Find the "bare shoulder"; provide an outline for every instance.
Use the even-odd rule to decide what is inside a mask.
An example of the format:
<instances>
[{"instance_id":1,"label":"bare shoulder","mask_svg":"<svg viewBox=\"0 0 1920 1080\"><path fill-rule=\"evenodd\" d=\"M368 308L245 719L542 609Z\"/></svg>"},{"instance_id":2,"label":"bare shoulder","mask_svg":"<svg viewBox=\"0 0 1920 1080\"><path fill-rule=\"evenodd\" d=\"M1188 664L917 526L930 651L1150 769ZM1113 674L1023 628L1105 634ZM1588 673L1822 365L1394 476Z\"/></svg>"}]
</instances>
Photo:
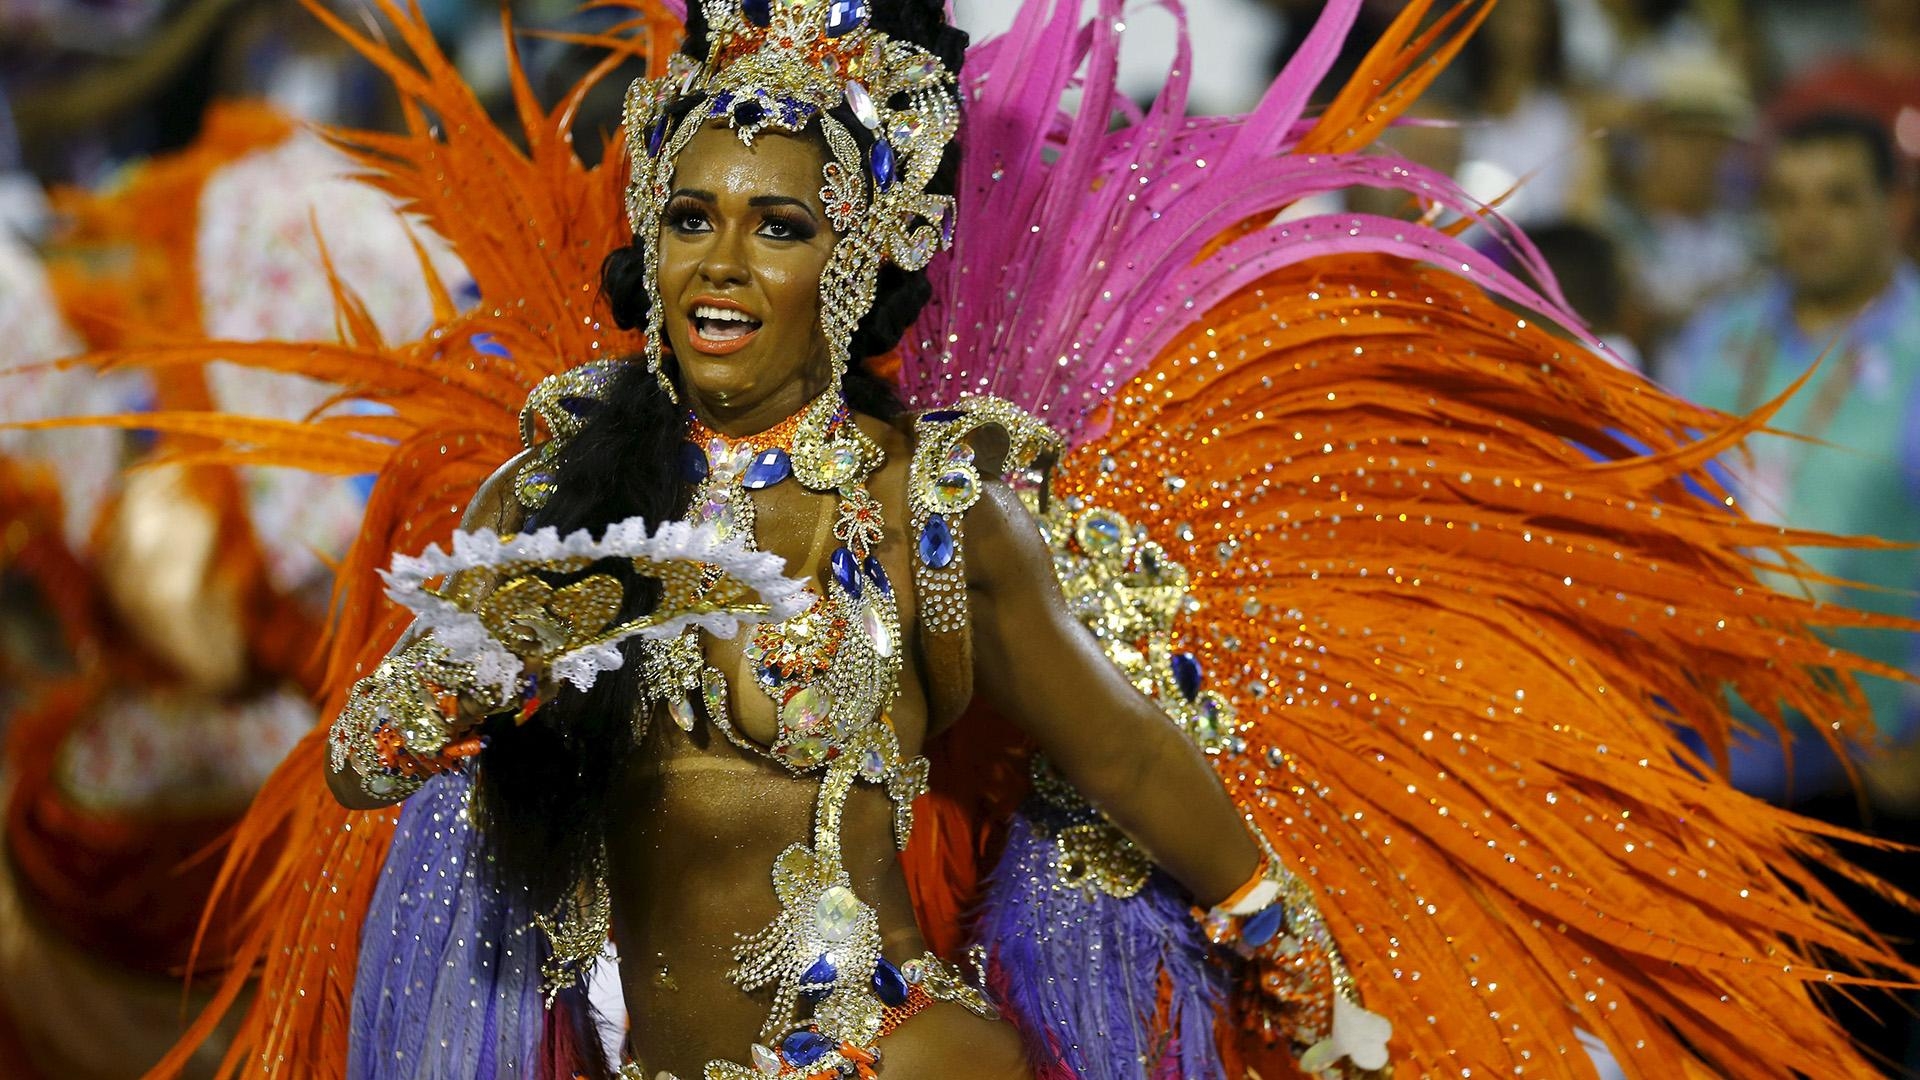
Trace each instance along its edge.
<instances>
[{"instance_id":1,"label":"bare shoulder","mask_svg":"<svg viewBox=\"0 0 1920 1080\"><path fill-rule=\"evenodd\" d=\"M886 460L885 468L903 467L911 458L913 448L912 423L912 414L904 414L895 420L889 421L862 413L855 414L854 418L861 431L884 452Z\"/></svg>"},{"instance_id":2,"label":"bare shoulder","mask_svg":"<svg viewBox=\"0 0 1920 1080\"><path fill-rule=\"evenodd\" d=\"M1031 588L1054 581L1053 555L1037 521L1019 492L1010 483L999 479L983 480L982 496L966 517L968 537L975 556L969 562L969 586L990 591L1004 591L1010 588Z\"/></svg>"}]
</instances>

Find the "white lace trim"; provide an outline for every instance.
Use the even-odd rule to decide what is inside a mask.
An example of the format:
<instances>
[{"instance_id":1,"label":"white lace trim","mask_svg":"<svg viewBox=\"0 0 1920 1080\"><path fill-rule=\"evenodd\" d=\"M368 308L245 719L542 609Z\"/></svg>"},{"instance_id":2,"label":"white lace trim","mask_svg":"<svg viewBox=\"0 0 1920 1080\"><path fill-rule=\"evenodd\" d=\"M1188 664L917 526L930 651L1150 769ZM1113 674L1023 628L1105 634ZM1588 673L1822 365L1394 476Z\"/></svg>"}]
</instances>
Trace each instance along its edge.
<instances>
[{"instance_id":1,"label":"white lace trim","mask_svg":"<svg viewBox=\"0 0 1920 1080\"><path fill-rule=\"evenodd\" d=\"M612 524L597 541L584 529L562 537L552 527L503 539L491 529L453 533L451 554L432 544L417 557L395 554L390 571L382 571L389 597L417 614L412 634L430 632L452 657L472 665L480 682L495 688L504 700L515 697L523 669L522 661L489 633L476 615L427 590L426 582L458 571L573 558L636 558L714 565L750 589L772 609L769 617L726 611L684 614L557 656L549 665L551 676L568 681L583 692L592 686L599 672L620 668L623 657L616 646L627 637L669 639L694 626L722 638L732 638L744 624L791 618L809 606L804 583L785 576L781 557L720 538L714 526L674 521L649 534L646 522L637 517Z\"/></svg>"}]
</instances>

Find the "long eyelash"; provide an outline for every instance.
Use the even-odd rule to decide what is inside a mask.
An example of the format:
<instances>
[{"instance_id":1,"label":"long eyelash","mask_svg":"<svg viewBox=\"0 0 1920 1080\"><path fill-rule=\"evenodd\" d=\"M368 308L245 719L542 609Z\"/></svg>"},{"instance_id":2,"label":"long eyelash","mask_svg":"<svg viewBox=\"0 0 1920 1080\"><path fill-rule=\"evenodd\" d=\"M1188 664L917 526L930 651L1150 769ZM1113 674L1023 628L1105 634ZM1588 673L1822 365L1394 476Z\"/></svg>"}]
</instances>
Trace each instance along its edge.
<instances>
[{"instance_id":1,"label":"long eyelash","mask_svg":"<svg viewBox=\"0 0 1920 1080\"><path fill-rule=\"evenodd\" d=\"M777 211L771 211L766 216L766 220L778 223L789 230L793 239L805 241L812 239L817 233L817 228L803 216L797 213L784 213Z\"/></svg>"},{"instance_id":2,"label":"long eyelash","mask_svg":"<svg viewBox=\"0 0 1920 1080\"><path fill-rule=\"evenodd\" d=\"M665 216L669 223L678 224L691 217L705 214L705 208L696 201L682 196L669 202L665 211Z\"/></svg>"}]
</instances>

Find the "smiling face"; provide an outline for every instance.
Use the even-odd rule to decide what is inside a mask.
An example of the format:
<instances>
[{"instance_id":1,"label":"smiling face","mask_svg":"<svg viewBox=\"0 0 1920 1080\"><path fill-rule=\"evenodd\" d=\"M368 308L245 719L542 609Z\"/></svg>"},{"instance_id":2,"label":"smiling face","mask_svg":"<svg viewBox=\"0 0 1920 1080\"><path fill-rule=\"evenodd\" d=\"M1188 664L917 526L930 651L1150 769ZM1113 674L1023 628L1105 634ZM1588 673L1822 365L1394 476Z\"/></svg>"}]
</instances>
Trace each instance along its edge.
<instances>
[{"instance_id":1,"label":"smiling face","mask_svg":"<svg viewBox=\"0 0 1920 1080\"><path fill-rule=\"evenodd\" d=\"M664 329L697 414L720 430L739 435L760 430L797 411L824 387L828 377L827 349L819 328L819 281L836 241L819 198L825 155L818 139L763 131L749 147L725 126L714 125L698 132L676 159L672 193L662 219L658 281Z\"/></svg>"}]
</instances>

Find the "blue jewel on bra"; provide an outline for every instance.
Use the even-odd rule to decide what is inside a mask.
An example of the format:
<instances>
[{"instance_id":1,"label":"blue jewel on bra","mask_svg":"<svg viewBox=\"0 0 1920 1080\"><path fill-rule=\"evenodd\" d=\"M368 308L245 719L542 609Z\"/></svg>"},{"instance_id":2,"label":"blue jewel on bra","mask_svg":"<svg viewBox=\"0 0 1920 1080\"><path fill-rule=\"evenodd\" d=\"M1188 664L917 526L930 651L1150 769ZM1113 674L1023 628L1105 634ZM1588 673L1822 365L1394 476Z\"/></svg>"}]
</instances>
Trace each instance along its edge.
<instances>
[{"instance_id":1,"label":"blue jewel on bra","mask_svg":"<svg viewBox=\"0 0 1920 1080\"><path fill-rule=\"evenodd\" d=\"M1202 681L1202 669L1197 659L1192 653L1182 652L1174 655L1171 659L1172 673L1176 684L1184 698L1190 702L1197 697Z\"/></svg>"},{"instance_id":2,"label":"blue jewel on bra","mask_svg":"<svg viewBox=\"0 0 1920 1080\"><path fill-rule=\"evenodd\" d=\"M683 475L690 484L697 484L706 478L709 468L705 453L698 447L690 443L683 443L681 450L681 462Z\"/></svg>"},{"instance_id":3,"label":"blue jewel on bra","mask_svg":"<svg viewBox=\"0 0 1920 1080\"><path fill-rule=\"evenodd\" d=\"M765 27L770 24L771 8L770 0L742 0L741 7L742 13L749 22L758 27Z\"/></svg>"},{"instance_id":4,"label":"blue jewel on bra","mask_svg":"<svg viewBox=\"0 0 1920 1080\"><path fill-rule=\"evenodd\" d=\"M776 448L763 452L755 457L742 473L742 486L749 490L761 490L779 483L792 474L791 461L786 451Z\"/></svg>"},{"instance_id":5,"label":"blue jewel on bra","mask_svg":"<svg viewBox=\"0 0 1920 1080\"><path fill-rule=\"evenodd\" d=\"M921 415L921 419L930 422L949 422L959 418L965 413L961 410L951 409L929 411Z\"/></svg>"},{"instance_id":6,"label":"blue jewel on bra","mask_svg":"<svg viewBox=\"0 0 1920 1080\"><path fill-rule=\"evenodd\" d=\"M791 1065L797 1068L805 1068L819 1061L829 1051L829 1043L826 1037L815 1031L803 1029L788 1034L781 1042L781 1055Z\"/></svg>"},{"instance_id":7,"label":"blue jewel on bra","mask_svg":"<svg viewBox=\"0 0 1920 1080\"><path fill-rule=\"evenodd\" d=\"M870 554L865 558L864 567L867 576L883 595L891 595L891 585L882 565L875 555Z\"/></svg>"},{"instance_id":8,"label":"blue jewel on bra","mask_svg":"<svg viewBox=\"0 0 1920 1080\"><path fill-rule=\"evenodd\" d=\"M857 600L861 597L863 583L856 560L851 551L843 546L835 550L830 557L830 563L834 579L850 597Z\"/></svg>"},{"instance_id":9,"label":"blue jewel on bra","mask_svg":"<svg viewBox=\"0 0 1920 1080\"><path fill-rule=\"evenodd\" d=\"M831 991L838 976L837 968L828 955L822 954L813 963L802 976L800 982L800 993L804 996L813 999L822 998Z\"/></svg>"},{"instance_id":10,"label":"blue jewel on bra","mask_svg":"<svg viewBox=\"0 0 1920 1080\"><path fill-rule=\"evenodd\" d=\"M937 513L931 515L921 530L918 547L919 555L924 563L936 569L948 566L953 560L955 551L951 531L943 516Z\"/></svg>"},{"instance_id":11,"label":"blue jewel on bra","mask_svg":"<svg viewBox=\"0 0 1920 1080\"><path fill-rule=\"evenodd\" d=\"M900 969L883 957L877 963L872 975L871 982L875 993L885 1005L898 1007L905 1004L909 994L909 989Z\"/></svg>"},{"instance_id":12,"label":"blue jewel on bra","mask_svg":"<svg viewBox=\"0 0 1920 1080\"><path fill-rule=\"evenodd\" d=\"M1279 904L1275 903L1249 917L1243 925L1241 933L1242 943L1251 948L1257 948L1264 945L1278 933L1285 913Z\"/></svg>"}]
</instances>

